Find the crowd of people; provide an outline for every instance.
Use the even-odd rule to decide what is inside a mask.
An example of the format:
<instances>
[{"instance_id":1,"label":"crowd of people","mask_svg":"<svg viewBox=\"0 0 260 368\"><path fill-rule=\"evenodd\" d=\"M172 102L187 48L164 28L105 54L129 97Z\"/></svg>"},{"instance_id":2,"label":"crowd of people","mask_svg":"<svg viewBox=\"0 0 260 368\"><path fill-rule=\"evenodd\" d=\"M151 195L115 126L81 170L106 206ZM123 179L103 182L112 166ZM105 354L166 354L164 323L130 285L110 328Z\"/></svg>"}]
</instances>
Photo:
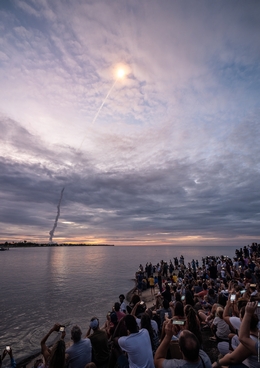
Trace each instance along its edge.
<instances>
[{"instance_id":1,"label":"crowd of people","mask_svg":"<svg viewBox=\"0 0 260 368\"><path fill-rule=\"evenodd\" d=\"M34 367L43 368L151 368L173 368L177 367L194 368L204 368L228 366L235 368L260 368L260 244L255 243L236 251L235 258L209 256L202 259L201 266L197 259L185 264L183 256L174 258L167 263L163 260L154 265L148 262L144 268L141 263L136 276L136 290L132 296L131 301L127 303L124 295L120 294L111 311L107 314L105 323L101 326L98 318L94 315L89 322L89 327L84 337L79 326L73 326L70 332L73 344L67 348L64 341L66 333L64 326L56 323L44 337L41 342L42 359L35 361ZM213 363L204 349L203 330L209 330L210 340L216 344L218 351L218 358ZM50 349L46 343L49 337L54 331L60 331L60 338ZM0 367L5 356L9 354L12 367L17 367L11 349L5 349L0 359ZM149 308L143 300L144 294L149 295L152 303Z\"/></svg>"}]
</instances>

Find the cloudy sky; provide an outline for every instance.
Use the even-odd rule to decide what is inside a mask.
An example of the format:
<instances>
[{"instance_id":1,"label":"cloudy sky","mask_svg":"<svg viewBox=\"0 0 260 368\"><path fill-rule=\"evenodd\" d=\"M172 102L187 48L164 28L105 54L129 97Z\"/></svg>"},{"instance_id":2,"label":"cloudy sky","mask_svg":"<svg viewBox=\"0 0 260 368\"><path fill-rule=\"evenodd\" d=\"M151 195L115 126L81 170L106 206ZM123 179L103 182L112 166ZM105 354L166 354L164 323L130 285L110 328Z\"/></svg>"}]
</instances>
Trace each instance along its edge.
<instances>
[{"instance_id":1,"label":"cloudy sky","mask_svg":"<svg viewBox=\"0 0 260 368\"><path fill-rule=\"evenodd\" d=\"M0 0L0 241L24 241L49 242L49 232L53 227L62 190L65 186L60 208L60 215L53 242L103 242L118 245L246 245L255 241L260 242L260 140L260 1L195 0ZM126 72L124 79L117 78L118 67Z\"/></svg>"}]
</instances>

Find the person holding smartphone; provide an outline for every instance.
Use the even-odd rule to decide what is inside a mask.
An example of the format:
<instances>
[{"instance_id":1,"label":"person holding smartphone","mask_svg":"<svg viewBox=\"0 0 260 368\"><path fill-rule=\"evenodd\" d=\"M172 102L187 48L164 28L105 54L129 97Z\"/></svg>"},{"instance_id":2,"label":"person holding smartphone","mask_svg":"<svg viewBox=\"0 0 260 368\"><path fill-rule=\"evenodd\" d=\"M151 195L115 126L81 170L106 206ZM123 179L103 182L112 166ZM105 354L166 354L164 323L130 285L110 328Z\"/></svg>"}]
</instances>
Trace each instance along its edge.
<instances>
[{"instance_id":1,"label":"person holding smartphone","mask_svg":"<svg viewBox=\"0 0 260 368\"><path fill-rule=\"evenodd\" d=\"M2 355L0 355L0 368L2 367L2 362L7 354L11 357L10 358L11 368L16 368L16 363L13 357L12 349L9 345L7 346L6 346L5 350L4 350Z\"/></svg>"},{"instance_id":2,"label":"person holding smartphone","mask_svg":"<svg viewBox=\"0 0 260 368\"><path fill-rule=\"evenodd\" d=\"M165 321L165 335L155 354L154 361L156 368L178 368L182 367L207 368L212 368L211 362L209 357L200 347L199 341L195 335L191 332L187 330L181 331L178 342L180 350L182 354L182 359L166 359L168 350L171 344L172 336L178 334L178 329L177 325L174 325L171 320Z\"/></svg>"},{"instance_id":3,"label":"person holding smartphone","mask_svg":"<svg viewBox=\"0 0 260 368\"><path fill-rule=\"evenodd\" d=\"M66 328L63 329L61 325L57 323L56 323L43 338L41 341L41 351L43 355L45 362L45 366L43 367L54 368L64 368L65 364L65 345L64 338L66 334L65 329ZM46 342L50 335L54 332L58 332L61 330L60 329L64 330L62 332L61 339L56 342L53 346L51 350L49 348L46 344Z\"/></svg>"}]
</instances>

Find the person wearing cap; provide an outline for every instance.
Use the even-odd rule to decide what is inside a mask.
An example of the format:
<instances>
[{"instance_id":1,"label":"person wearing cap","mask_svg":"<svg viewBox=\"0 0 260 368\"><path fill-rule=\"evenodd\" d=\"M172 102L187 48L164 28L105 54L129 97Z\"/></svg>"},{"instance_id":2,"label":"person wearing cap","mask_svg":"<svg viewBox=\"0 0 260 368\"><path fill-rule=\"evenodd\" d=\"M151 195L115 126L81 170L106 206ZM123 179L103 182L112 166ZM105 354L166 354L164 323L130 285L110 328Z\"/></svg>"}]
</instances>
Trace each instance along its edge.
<instances>
[{"instance_id":1,"label":"person wearing cap","mask_svg":"<svg viewBox=\"0 0 260 368\"><path fill-rule=\"evenodd\" d=\"M79 326L76 325L72 327L71 332L71 338L73 341L73 345L66 349L66 358L67 366L70 368L85 368L85 365L91 362L92 360L92 347L91 342L89 338L82 339L81 336L82 336L82 332Z\"/></svg>"},{"instance_id":2,"label":"person wearing cap","mask_svg":"<svg viewBox=\"0 0 260 368\"><path fill-rule=\"evenodd\" d=\"M88 331L87 332L86 337L90 339L92 346L92 361L96 364L97 368L106 368L108 364L109 360L109 351L108 340L106 332L100 329L99 326L99 320L97 317L93 317L90 322Z\"/></svg>"}]
</instances>

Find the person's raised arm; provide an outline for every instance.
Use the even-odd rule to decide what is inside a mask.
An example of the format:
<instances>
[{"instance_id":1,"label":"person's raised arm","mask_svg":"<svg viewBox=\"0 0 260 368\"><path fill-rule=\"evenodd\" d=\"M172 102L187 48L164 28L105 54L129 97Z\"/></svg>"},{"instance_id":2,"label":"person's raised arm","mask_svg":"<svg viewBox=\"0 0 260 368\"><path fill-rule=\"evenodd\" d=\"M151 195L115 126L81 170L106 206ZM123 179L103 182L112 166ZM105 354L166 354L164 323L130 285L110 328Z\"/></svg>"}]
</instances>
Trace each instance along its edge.
<instances>
[{"instance_id":1,"label":"person's raised arm","mask_svg":"<svg viewBox=\"0 0 260 368\"><path fill-rule=\"evenodd\" d=\"M4 359L7 353L6 349L5 349L2 354L1 356L0 354L0 368L2 368L2 362Z\"/></svg>"},{"instance_id":2,"label":"person's raised arm","mask_svg":"<svg viewBox=\"0 0 260 368\"><path fill-rule=\"evenodd\" d=\"M41 351L44 357L45 361L46 362L50 356L48 348L46 344L47 339L48 339L52 332L57 331L58 333L60 326L60 324L56 323L43 338L41 341Z\"/></svg>"},{"instance_id":3,"label":"person's raised arm","mask_svg":"<svg viewBox=\"0 0 260 368\"><path fill-rule=\"evenodd\" d=\"M254 314L257 307L257 301L255 302L248 302L245 309L245 314L242 320L242 322L239 331L239 339L242 344L254 355L257 353L255 346L255 342L254 340L250 338L250 322L253 315Z\"/></svg>"},{"instance_id":4,"label":"person's raised arm","mask_svg":"<svg viewBox=\"0 0 260 368\"><path fill-rule=\"evenodd\" d=\"M16 368L16 362L13 357L13 354L12 349L11 347L9 351L6 352L9 354L11 362L11 368Z\"/></svg>"},{"instance_id":5,"label":"person's raised arm","mask_svg":"<svg viewBox=\"0 0 260 368\"><path fill-rule=\"evenodd\" d=\"M235 301L233 302L231 302L230 295L229 296L226 305L223 312L223 319L229 326L231 331L235 332L234 328L231 322L230 323L230 318L229 313L231 307L232 309L232 314L236 314L234 311L236 303ZM236 308L237 310L237 305Z\"/></svg>"},{"instance_id":6,"label":"person's raised arm","mask_svg":"<svg viewBox=\"0 0 260 368\"><path fill-rule=\"evenodd\" d=\"M154 358L154 363L156 368L161 368L163 367L163 363L166 358L167 353L171 340L172 336L177 333L176 332L175 328L176 326L172 324L172 320L169 320L165 322L165 335L161 343L156 351Z\"/></svg>"},{"instance_id":7,"label":"person's raised arm","mask_svg":"<svg viewBox=\"0 0 260 368\"><path fill-rule=\"evenodd\" d=\"M236 349L231 353L230 354L226 354L223 358L219 359L217 359L216 363L215 361L212 365L213 368L217 368L219 367L232 365L241 363L247 358L251 355L250 351L246 348L240 343Z\"/></svg>"},{"instance_id":8,"label":"person's raised arm","mask_svg":"<svg viewBox=\"0 0 260 368\"><path fill-rule=\"evenodd\" d=\"M140 301L136 303L131 312L131 316L132 314L136 319L136 313L137 309L141 302L142 301Z\"/></svg>"}]
</instances>

